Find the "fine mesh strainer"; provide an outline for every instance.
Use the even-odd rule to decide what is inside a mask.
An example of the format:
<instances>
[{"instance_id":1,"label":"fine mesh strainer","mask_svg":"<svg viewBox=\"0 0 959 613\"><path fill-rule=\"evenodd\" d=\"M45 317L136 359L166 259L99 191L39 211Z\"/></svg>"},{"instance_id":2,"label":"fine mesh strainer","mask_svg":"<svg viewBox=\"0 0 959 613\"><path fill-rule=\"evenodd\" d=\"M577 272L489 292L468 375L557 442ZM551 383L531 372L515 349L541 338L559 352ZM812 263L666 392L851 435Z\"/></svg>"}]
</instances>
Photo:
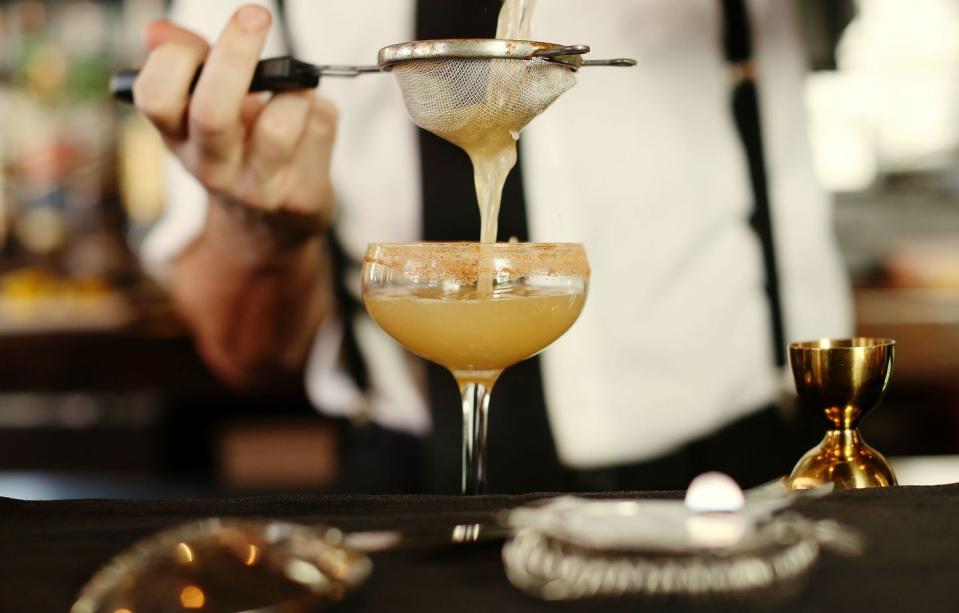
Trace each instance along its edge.
<instances>
[{"instance_id":1,"label":"fine mesh strainer","mask_svg":"<svg viewBox=\"0 0 959 613\"><path fill-rule=\"evenodd\" d=\"M493 39L442 39L407 42L382 48L378 56L378 67L395 75L402 92L410 118L421 127L454 142L471 139L474 134L495 130L508 130L515 135L534 117L543 111L575 83L575 72L583 65L634 65L635 61L623 59L585 61L582 56L590 50L586 45L567 46L533 41Z\"/></svg>"},{"instance_id":2,"label":"fine mesh strainer","mask_svg":"<svg viewBox=\"0 0 959 613\"><path fill-rule=\"evenodd\" d=\"M377 66L312 65L287 56L259 61L249 91L283 91L317 87L321 76L355 76L363 73L385 71L394 73L401 88L409 114L417 125L455 142L463 137L463 130L476 131L502 128L517 132L575 83L575 73L581 66L635 66L632 59L586 60L582 56L590 51L588 46L501 39L441 39L405 42L380 49ZM111 82L111 91L116 98L132 102L132 88L138 72L133 69L116 73Z\"/></svg>"}]
</instances>

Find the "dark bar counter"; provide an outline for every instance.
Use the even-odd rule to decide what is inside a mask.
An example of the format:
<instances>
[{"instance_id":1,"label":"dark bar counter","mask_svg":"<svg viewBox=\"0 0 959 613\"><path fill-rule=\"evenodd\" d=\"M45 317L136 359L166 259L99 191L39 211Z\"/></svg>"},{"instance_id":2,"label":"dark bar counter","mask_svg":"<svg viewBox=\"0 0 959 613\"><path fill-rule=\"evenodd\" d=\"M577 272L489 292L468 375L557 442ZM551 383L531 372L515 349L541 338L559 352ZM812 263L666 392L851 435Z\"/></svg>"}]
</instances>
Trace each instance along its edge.
<instances>
[{"instance_id":1,"label":"dark bar counter","mask_svg":"<svg viewBox=\"0 0 959 613\"><path fill-rule=\"evenodd\" d=\"M819 611L923 612L959 610L959 484L933 487L910 487L836 492L824 498L803 502L799 509L810 517L832 518L859 529L867 539L866 552L860 557L846 558L824 553L801 592L782 603L687 602L629 599L577 602L559 605L532 599L509 584L504 574L498 542L459 545L428 551L378 554L373 556L374 570L369 582L340 606L343 611L425 611L488 612L561 610L700 611L738 610ZM500 512L550 494L529 494L518 496L314 496L296 495L215 500L124 501L120 500L78 500L37 502L0 498L0 612L67 612L77 592L95 570L133 542L159 530L197 518L220 516L281 518L304 523L321 522L348 530L397 528L414 529L427 525L489 522ZM604 496L627 498L676 497L678 493L612 493Z\"/></svg>"}]
</instances>

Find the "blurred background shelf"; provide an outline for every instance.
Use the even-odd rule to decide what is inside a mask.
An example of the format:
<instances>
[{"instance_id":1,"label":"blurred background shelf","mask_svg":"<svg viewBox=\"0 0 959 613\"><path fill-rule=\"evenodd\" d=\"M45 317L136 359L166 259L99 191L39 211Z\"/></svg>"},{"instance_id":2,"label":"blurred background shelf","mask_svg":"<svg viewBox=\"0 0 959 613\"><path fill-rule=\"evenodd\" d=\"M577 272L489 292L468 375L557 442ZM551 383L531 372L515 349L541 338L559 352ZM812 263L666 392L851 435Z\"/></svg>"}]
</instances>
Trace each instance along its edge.
<instances>
[{"instance_id":1,"label":"blurred background shelf","mask_svg":"<svg viewBox=\"0 0 959 613\"><path fill-rule=\"evenodd\" d=\"M59 324L43 329L40 325L0 328L0 362L5 366L0 371L0 389L9 390L45 389L51 391L62 391L80 389L108 391L146 389L162 390L169 393L182 392L214 394L224 394L225 390L205 365L197 353L187 329L174 314L169 304L146 316L131 316L128 320L114 326L68 327Z\"/></svg>"}]
</instances>

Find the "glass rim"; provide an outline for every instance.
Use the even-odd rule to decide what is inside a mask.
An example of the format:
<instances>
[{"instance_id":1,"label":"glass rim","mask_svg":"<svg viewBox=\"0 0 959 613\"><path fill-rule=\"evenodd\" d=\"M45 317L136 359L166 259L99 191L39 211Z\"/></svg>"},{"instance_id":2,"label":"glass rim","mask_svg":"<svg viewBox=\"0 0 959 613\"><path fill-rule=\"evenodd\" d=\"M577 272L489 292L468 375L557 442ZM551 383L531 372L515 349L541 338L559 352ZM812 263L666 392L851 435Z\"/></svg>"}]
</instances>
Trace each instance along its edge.
<instances>
[{"instance_id":1,"label":"glass rim","mask_svg":"<svg viewBox=\"0 0 959 613\"><path fill-rule=\"evenodd\" d=\"M790 351L829 351L844 350L867 349L875 349L895 346L896 340L883 337L855 336L857 337L839 338L823 338L811 341L793 342L789 344Z\"/></svg>"},{"instance_id":2,"label":"glass rim","mask_svg":"<svg viewBox=\"0 0 959 613\"><path fill-rule=\"evenodd\" d=\"M401 243L369 243L363 259L364 274L379 267L390 269L418 270L420 274L436 275L441 273L465 283L474 281L474 276L501 272L508 269L511 276L526 274L547 274L551 276L571 276L590 277L590 268L586 251L582 243L541 243L519 242L486 243L467 241L421 241Z\"/></svg>"},{"instance_id":3,"label":"glass rim","mask_svg":"<svg viewBox=\"0 0 959 613\"><path fill-rule=\"evenodd\" d=\"M399 242L372 242L367 244L367 250L375 247L384 248L423 248L448 247L453 246L461 248L542 248L546 247L553 248L575 248L586 249L582 242L553 242L503 241L492 243L485 243L478 241L401 241Z\"/></svg>"}]
</instances>

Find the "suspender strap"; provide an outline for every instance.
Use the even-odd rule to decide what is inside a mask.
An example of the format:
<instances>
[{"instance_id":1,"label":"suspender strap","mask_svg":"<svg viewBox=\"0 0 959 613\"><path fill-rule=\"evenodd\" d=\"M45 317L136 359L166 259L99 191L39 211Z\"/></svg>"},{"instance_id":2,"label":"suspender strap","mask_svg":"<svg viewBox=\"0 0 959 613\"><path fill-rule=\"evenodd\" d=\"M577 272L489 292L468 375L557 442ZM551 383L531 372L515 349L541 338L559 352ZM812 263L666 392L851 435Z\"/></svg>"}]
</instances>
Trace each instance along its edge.
<instances>
[{"instance_id":1,"label":"suspender strap","mask_svg":"<svg viewBox=\"0 0 959 613\"><path fill-rule=\"evenodd\" d=\"M369 377L365 361L359 347L353 328L354 316L363 308L347 288L345 281L345 273L350 264L334 231L330 229L326 236L327 249L331 260L333 275L332 282L336 307L342 318L343 330L340 357L344 366L354 382L362 390L369 390Z\"/></svg>"},{"instance_id":2,"label":"suspender strap","mask_svg":"<svg viewBox=\"0 0 959 613\"><path fill-rule=\"evenodd\" d=\"M765 288L769 306L773 355L777 366L785 366L785 340L783 316L768 189L766 166L764 157L759 102L756 88L749 20L743 0L722 0L724 23L723 41L726 58L731 65L735 82L732 94L732 107L736 125L746 154L754 203L750 222L759 240L762 254L766 284Z\"/></svg>"},{"instance_id":3,"label":"suspender strap","mask_svg":"<svg viewBox=\"0 0 959 613\"><path fill-rule=\"evenodd\" d=\"M345 280L346 272L350 267L350 262L334 229L329 229L326 236L327 249L330 258L333 277L332 281L336 308L341 317L343 325L343 338L341 343L340 358L349 375L359 389L366 391L369 387L369 376L366 364L358 344L353 327L354 316L362 307L348 289ZM284 0L276 0L277 22L288 53L295 56L296 52L293 38L289 30Z\"/></svg>"}]
</instances>

